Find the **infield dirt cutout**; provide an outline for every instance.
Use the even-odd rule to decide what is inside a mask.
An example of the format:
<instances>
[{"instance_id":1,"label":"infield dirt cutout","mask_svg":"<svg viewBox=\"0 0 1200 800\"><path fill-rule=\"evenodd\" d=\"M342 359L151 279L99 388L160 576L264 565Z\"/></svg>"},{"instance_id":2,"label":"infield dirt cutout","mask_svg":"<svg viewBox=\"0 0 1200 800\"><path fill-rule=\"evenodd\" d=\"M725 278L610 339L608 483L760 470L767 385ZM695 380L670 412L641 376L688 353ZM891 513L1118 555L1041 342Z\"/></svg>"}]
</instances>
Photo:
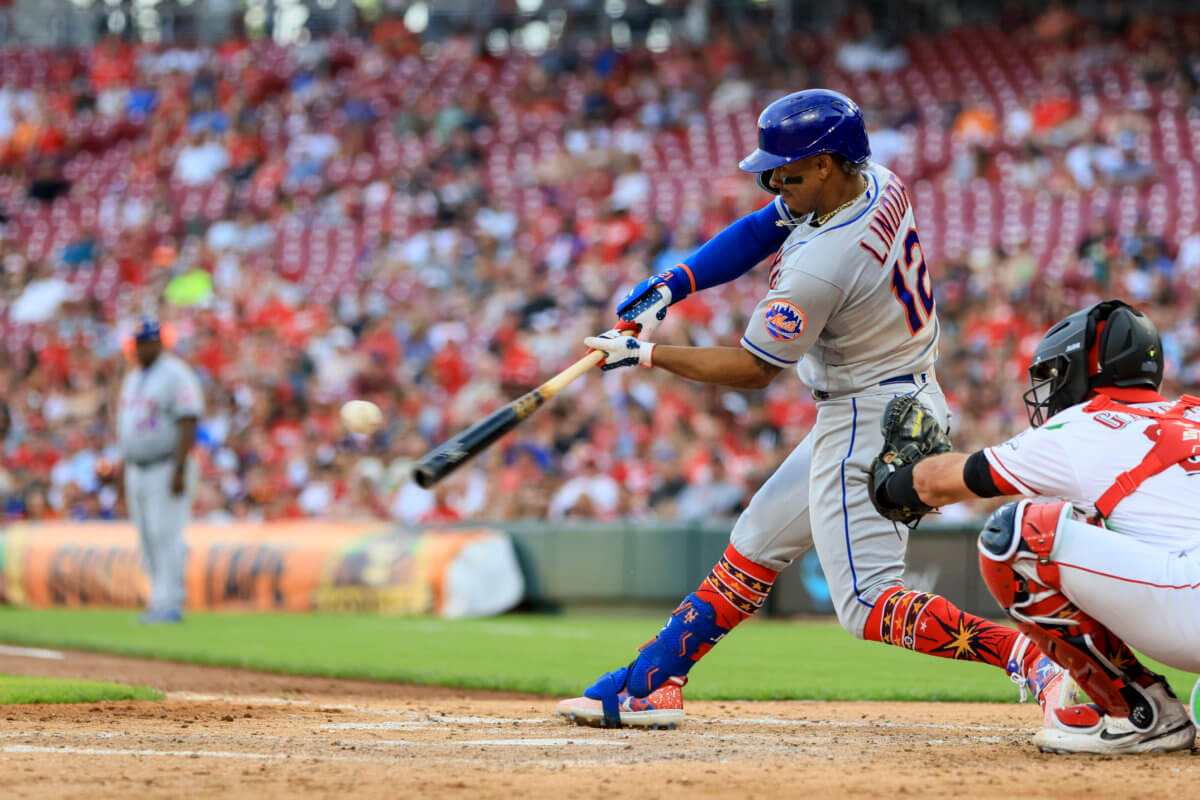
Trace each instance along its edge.
<instances>
[{"instance_id":1,"label":"infield dirt cutout","mask_svg":"<svg viewBox=\"0 0 1200 800\"><path fill-rule=\"evenodd\" d=\"M1040 714L1032 705L785 702L688 702L685 726L675 731L600 730L569 725L554 717L554 698L356 681L306 678L69 652L61 660L3 655L0 671L18 674L76 677L149 685L168 692L166 701L0 707L0 795L7 798L152 797L294 798L299 797L636 797L1003 798L1193 797L1200 786L1200 760L1187 753L1136 757L1050 756L1035 752L1027 742Z\"/></svg>"}]
</instances>

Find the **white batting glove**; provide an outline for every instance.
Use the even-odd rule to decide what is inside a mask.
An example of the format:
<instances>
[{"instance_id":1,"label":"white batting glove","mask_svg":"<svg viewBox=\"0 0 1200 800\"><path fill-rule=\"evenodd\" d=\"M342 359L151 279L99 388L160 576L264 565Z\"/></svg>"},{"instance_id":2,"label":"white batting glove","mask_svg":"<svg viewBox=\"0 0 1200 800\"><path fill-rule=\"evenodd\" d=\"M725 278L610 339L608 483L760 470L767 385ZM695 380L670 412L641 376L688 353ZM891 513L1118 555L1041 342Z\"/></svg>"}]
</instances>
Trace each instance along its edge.
<instances>
[{"instance_id":1,"label":"white batting glove","mask_svg":"<svg viewBox=\"0 0 1200 800\"><path fill-rule=\"evenodd\" d=\"M601 363L601 369L605 371L618 368L640 365L649 368L653 366L652 352L656 345L650 342L641 341L626 332L610 329L602 334L584 339L584 343L588 348L606 353L605 359Z\"/></svg>"}]
</instances>

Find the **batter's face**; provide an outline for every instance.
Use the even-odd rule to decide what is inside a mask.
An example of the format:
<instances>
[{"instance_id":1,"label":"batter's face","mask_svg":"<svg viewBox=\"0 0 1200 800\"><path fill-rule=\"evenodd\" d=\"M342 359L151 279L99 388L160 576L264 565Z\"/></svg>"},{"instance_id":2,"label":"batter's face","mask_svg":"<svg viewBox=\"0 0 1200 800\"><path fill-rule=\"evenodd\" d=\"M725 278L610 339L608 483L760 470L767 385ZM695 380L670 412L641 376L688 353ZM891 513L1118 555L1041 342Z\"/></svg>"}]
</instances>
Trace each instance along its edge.
<instances>
[{"instance_id":1,"label":"batter's face","mask_svg":"<svg viewBox=\"0 0 1200 800\"><path fill-rule=\"evenodd\" d=\"M774 170L769 184L779 191L785 203L793 213L802 216L812 212L816 206L819 195L827 180L834 165L833 160L826 154L819 154L790 162ZM800 182L784 182L784 178L801 178Z\"/></svg>"}]
</instances>

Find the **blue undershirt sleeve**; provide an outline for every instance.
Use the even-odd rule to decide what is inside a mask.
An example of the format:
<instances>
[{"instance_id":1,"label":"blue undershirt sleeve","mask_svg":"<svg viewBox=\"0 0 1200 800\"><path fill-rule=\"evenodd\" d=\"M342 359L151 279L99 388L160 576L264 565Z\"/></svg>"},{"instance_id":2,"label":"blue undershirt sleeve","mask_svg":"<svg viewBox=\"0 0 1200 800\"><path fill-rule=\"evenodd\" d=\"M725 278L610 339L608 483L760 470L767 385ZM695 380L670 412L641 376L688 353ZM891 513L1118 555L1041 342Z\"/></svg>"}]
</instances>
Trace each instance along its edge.
<instances>
[{"instance_id":1,"label":"blue undershirt sleeve","mask_svg":"<svg viewBox=\"0 0 1200 800\"><path fill-rule=\"evenodd\" d=\"M781 221L791 221L792 217L780 198L731 224L682 261L694 283L692 290L704 289L730 281L744 274L773 253L781 246L792 230L791 226L776 224Z\"/></svg>"}]
</instances>

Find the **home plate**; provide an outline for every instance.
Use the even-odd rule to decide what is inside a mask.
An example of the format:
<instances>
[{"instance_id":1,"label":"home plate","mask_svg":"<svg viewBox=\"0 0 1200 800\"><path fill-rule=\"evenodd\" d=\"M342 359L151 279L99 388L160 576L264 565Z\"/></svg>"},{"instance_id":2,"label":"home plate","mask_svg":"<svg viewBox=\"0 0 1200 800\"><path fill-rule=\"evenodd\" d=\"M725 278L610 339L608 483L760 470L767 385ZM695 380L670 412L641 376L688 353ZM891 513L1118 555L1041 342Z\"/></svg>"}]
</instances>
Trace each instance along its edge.
<instances>
[{"instance_id":1,"label":"home plate","mask_svg":"<svg viewBox=\"0 0 1200 800\"><path fill-rule=\"evenodd\" d=\"M472 740L457 742L457 744L474 745L515 746L552 746L585 745L631 747L632 745L627 741L614 741L599 739L540 738L530 739L494 739Z\"/></svg>"}]
</instances>

